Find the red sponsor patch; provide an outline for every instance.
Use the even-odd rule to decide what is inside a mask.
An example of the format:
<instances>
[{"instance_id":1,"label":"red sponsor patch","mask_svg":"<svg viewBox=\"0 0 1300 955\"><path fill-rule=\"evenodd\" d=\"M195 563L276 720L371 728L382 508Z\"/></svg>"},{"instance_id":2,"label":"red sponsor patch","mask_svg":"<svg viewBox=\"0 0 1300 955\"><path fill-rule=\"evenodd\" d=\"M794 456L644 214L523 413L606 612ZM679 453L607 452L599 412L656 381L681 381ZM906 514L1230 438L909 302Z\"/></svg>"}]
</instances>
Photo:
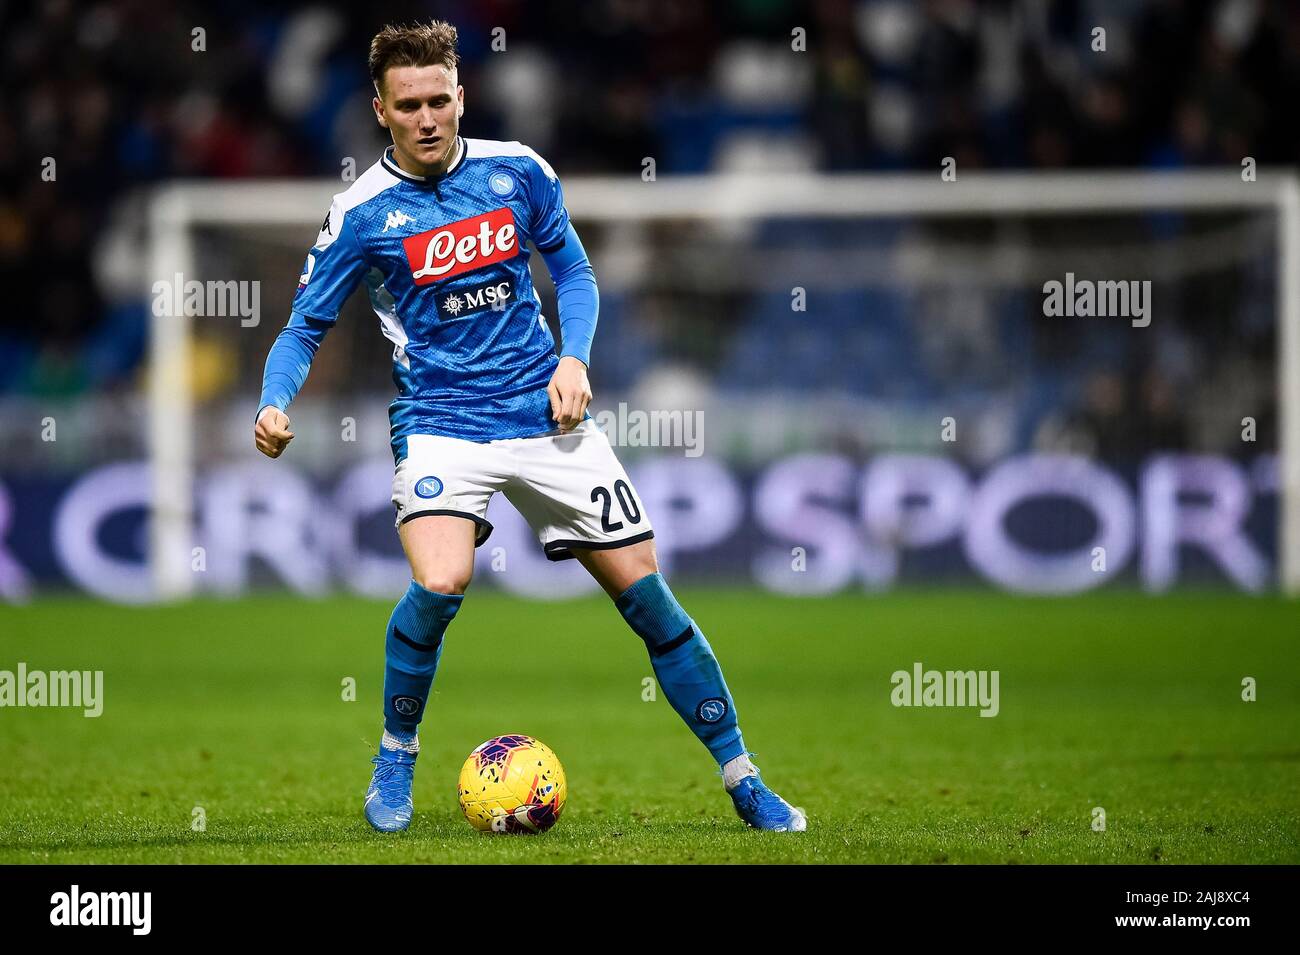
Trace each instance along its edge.
<instances>
[{"instance_id":1,"label":"red sponsor patch","mask_svg":"<svg viewBox=\"0 0 1300 955\"><path fill-rule=\"evenodd\" d=\"M403 244L416 286L428 284L511 258L518 253L519 242L512 212L509 208L501 208L487 213L455 222L405 239Z\"/></svg>"}]
</instances>

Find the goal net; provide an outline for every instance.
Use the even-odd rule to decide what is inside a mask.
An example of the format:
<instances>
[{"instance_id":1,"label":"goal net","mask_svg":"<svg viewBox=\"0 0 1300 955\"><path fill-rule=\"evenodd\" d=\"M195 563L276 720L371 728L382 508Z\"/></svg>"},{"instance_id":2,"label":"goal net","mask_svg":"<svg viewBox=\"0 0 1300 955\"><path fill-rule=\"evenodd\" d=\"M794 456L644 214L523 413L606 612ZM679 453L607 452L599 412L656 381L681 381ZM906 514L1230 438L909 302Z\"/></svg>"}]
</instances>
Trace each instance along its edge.
<instances>
[{"instance_id":1,"label":"goal net","mask_svg":"<svg viewBox=\"0 0 1300 955\"><path fill-rule=\"evenodd\" d=\"M565 179L567 204L597 272L602 310L592 359L593 413L626 463L654 522L661 561L676 577L802 593L972 580L1023 592L1070 593L1098 587L1203 585L1300 591L1300 195L1292 174L1261 170L1256 182L1229 170L1174 173L915 175L812 175ZM392 399L391 348L360 290L327 338L290 413L297 438L283 459L267 462L253 451L251 431L265 354L285 321L307 250L339 181L169 184L152 197L147 261L154 302L150 354L151 568L158 596L234 592L260 585L390 594L407 576L392 530L387 402ZM477 578L527 596L565 596L593 586L572 564L550 564L506 501L493 501L494 536L479 551ZM532 269L547 320L556 328L553 289L538 255Z\"/></svg>"}]
</instances>

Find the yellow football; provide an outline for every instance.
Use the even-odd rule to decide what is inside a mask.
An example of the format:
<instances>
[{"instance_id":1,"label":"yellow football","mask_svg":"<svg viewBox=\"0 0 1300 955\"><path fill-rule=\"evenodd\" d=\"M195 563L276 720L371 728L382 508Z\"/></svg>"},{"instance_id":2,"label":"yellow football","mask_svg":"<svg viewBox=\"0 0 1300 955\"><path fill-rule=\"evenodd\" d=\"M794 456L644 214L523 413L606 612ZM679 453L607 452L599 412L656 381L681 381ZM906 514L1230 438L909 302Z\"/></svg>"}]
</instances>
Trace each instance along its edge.
<instances>
[{"instance_id":1,"label":"yellow football","mask_svg":"<svg viewBox=\"0 0 1300 955\"><path fill-rule=\"evenodd\" d=\"M503 735L484 742L469 755L460 772L458 783L458 800L465 817L472 827L482 832L543 833L557 822L565 804L567 787L563 768L554 752L540 741L524 735Z\"/></svg>"}]
</instances>

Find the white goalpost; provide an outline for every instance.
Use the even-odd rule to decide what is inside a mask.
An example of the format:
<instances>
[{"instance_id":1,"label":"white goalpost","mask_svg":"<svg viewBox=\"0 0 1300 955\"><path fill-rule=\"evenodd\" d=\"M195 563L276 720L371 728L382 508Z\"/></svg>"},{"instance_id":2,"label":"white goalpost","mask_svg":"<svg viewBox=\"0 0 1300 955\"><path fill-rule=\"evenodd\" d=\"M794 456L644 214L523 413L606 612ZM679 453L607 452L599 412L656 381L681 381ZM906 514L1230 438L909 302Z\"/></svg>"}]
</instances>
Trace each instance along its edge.
<instances>
[{"instance_id":1,"label":"white goalpost","mask_svg":"<svg viewBox=\"0 0 1300 955\"><path fill-rule=\"evenodd\" d=\"M719 175L662 178L652 184L625 177L578 177L565 179L566 202L575 220L617 222L674 219L742 221L758 217L947 218L998 215L1101 215L1147 211L1271 210L1277 220L1277 388L1280 515L1278 533L1279 583L1285 593L1300 594L1300 181L1292 170L1259 169L1257 181L1243 182L1238 169L1170 172L961 173L956 182L941 182L937 174ZM195 434L190 365L191 316L152 315L148 354L148 450L152 479L149 561L158 599L184 598L195 590L190 558L194 541ZM149 281L196 274L195 229L217 226L302 226L305 246L333 195L347 186L336 180L309 181L175 182L156 188L149 202L147 260Z\"/></svg>"}]
</instances>

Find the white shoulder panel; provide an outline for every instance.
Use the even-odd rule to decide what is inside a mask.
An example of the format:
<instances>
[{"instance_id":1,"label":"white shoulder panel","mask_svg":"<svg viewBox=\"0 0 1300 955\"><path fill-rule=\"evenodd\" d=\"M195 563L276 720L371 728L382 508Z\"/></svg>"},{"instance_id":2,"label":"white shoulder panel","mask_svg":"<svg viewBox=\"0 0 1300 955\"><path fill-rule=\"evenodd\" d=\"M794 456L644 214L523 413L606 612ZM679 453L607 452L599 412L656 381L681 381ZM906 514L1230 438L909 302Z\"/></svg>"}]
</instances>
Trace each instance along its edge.
<instances>
[{"instance_id":1,"label":"white shoulder panel","mask_svg":"<svg viewBox=\"0 0 1300 955\"><path fill-rule=\"evenodd\" d=\"M376 162L363 173L348 189L334 195L328 215L317 237L314 248L319 249L327 248L338 235L343 218L346 212L368 201L401 181L384 168L382 162Z\"/></svg>"},{"instance_id":2,"label":"white shoulder panel","mask_svg":"<svg viewBox=\"0 0 1300 955\"><path fill-rule=\"evenodd\" d=\"M557 179L556 174L550 164L530 147L517 141L498 141L466 138L468 159L489 158L496 156L526 156L535 160L549 179Z\"/></svg>"},{"instance_id":3,"label":"white shoulder panel","mask_svg":"<svg viewBox=\"0 0 1300 955\"><path fill-rule=\"evenodd\" d=\"M388 188L397 184L401 181L384 167L382 161L378 161L370 167L347 189L334 197L344 213L370 200Z\"/></svg>"}]
</instances>

